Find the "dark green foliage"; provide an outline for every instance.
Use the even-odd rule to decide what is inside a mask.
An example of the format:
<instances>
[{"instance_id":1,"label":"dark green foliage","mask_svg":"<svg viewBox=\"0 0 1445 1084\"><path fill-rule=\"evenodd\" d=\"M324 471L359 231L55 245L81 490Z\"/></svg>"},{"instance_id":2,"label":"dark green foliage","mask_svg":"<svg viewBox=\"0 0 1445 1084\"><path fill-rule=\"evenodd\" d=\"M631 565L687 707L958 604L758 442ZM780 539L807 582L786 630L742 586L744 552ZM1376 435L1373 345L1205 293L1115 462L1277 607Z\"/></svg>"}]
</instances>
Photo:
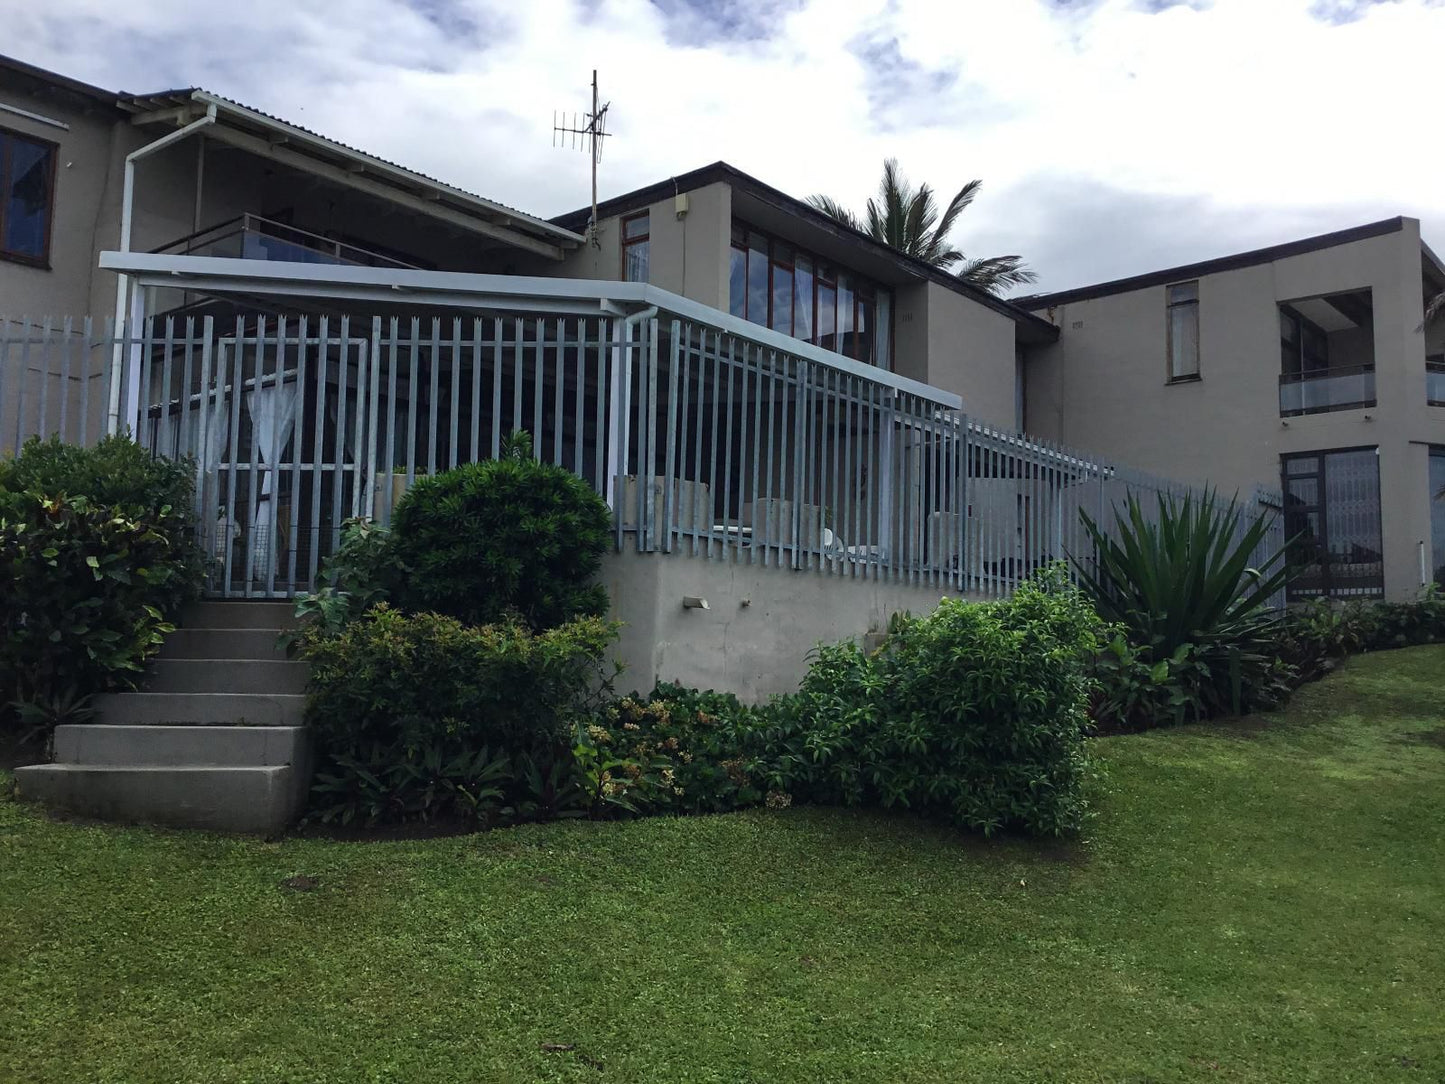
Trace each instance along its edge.
<instances>
[{"instance_id":1,"label":"dark green foliage","mask_svg":"<svg viewBox=\"0 0 1445 1084\"><path fill-rule=\"evenodd\" d=\"M588 796L624 800L624 808L638 812L717 813L755 806L769 798L765 739L769 709L744 706L734 696L662 683L647 697L635 693L609 706L596 724L579 729L575 754ZM782 802L780 790L770 796L774 806ZM601 771L608 771L609 779L600 779Z\"/></svg>"},{"instance_id":2,"label":"dark green foliage","mask_svg":"<svg viewBox=\"0 0 1445 1084\"><path fill-rule=\"evenodd\" d=\"M150 521L126 517L109 507L93 505L84 497L48 497L23 493L8 500L6 513L0 517L0 679L4 700L34 705L25 717L44 719L92 692L123 685L158 648L164 633L172 630L158 603L177 594L175 579L183 573L176 566L172 542Z\"/></svg>"},{"instance_id":3,"label":"dark green foliage","mask_svg":"<svg viewBox=\"0 0 1445 1084\"><path fill-rule=\"evenodd\" d=\"M168 616L173 616L182 604L198 596L205 572L204 556L194 540L193 517L195 467L192 461L157 458L123 434L103 438L90 447L31 437L13 459L0 459L0 514L13 520L27 493L55 496L84 497L92 508L109 508L128 519L149 525L170 543L170 554L165 563L171 570L150 600Z\"/></svg>"},{"instance_id":4,"label":"dark green foliage","mask_svg":"<svg viewBox=\"0 0 1445 1084\"><path fill-rule=\"evenodd\" d=\"M1270 521L1262 516L1246 524L1236 501L1220 508L1209 492L1201 499L1158 496L1155 520L1146 515L1140 502L1131 495L1123 511L1116 510L1112 535L1081 512L1096 559L1073 558L1080 582L1104 620L1121 628L1126 640L1103 657L1097 674L1105 688L1096 709L1104 727L1132 729L1277 706L1288 691L1288 675L1273 651L1274 614L1267 606L1288 578L1283 549L1269 556L1261 569L1251 567L1252 557L1266 536Z\"/></svg>"},{"instance_id":5,"label":"dark green foliage","mask_svg":"<svg viewBox=\"0 0 1445 1084\"><path fill-rule=\"evenodd\" d=\"M32 438L13 459L0 460L0 706L0 725L19 725L21 732L48 732L56 722L81 718L89 694L126 685L157 648L181 604L198 594L205 566L191 529L194 466L155 458L125 437L116 436L88 448Z\"/></svg>"},{"instance_id":6,"label":"dark green foliage","mask_svg":"<svg viewBox=\"0 0 1445 1084\"><path fill-rule=\"evenodd\" d=\"M530 766L545 774L571 745L575 724L595 709L595 696L607 686L603 658L616 628L592 616L537 634L516 621L475 628L438 614L407 615L382 605L330 636L318 628L308 629L301 642L302 657L313 665L307 716L317 748L318 770L311 811L321 819L375 823L463 816L484 822L517 816L520 803L546 801L530 793L525 777Z\"/></svg>"},{"instance_id":7,"label":"dark green foliage","mask_svg":"<svg viewBox=\"0 0 1445 1084\"><path fill-rule=\"evenodd\" d=\"M565 469L532 460L527 442L513 439L510 454L498 460L466 465L416 482L394 511L391 554L398 565L390 596L404 610L446 613L470 624L488 624L513 611L535 629L546 629L580 616L601 616L607 609L606 589L592 583L610 536L612 521L607 505L585 482Z\"/></svg>"},{"instance_id":8,"label":"dark green foliage","mask_svg":"<svg viewBox=\"0 0 1445 1084\"><path fill-rule=\"evenodd\" d=\"M322 562L321 577L324 585L316 593L298 596L294 613L308 625L314 626L324 633L337 633L348 623L358 618L370 608L386 600L386 582L391 578L394 561L390 546L390 531L365 519L355 518L343 522L340 546Z\"/></svg>"},{"instance_id":9,"label":"dark green foliage","mask_svg":"<svg viewBox=\"0 0 1445 1084\"><path fill-rule=\"evenodd\" d=\"M780 699L770 708L764 771L777 772L776 785L800 801L911 808L987 834L1006 829L1053 837L1077 831L1085 820L1090 769L1084 741L1091 684L1088 670L1105 631L1086 599L1068 585L1058 569L1022 586L1011 599L985 604L946 600L927 618L898 620L885 646L871 657L850 643L820 649L797 695Z\"/></svg>"}]
</instances>

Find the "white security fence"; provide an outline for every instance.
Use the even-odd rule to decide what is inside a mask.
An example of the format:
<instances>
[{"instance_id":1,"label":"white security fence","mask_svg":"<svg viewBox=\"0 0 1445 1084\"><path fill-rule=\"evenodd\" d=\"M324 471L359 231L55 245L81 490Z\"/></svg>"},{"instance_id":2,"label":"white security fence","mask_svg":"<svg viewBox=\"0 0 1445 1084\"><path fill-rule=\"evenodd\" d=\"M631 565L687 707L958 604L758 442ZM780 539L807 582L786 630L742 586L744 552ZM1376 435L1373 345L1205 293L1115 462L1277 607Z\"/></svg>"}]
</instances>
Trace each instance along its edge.
<instances>
[{"instance_id":1,"label":"white security fence","mask_svg":"<svg viewBox=\"0 0 1445 1084\"><path fill-rule=\"evenodd\" d=\"M1183 495L1189 488L1058 446L971 422L950 394L815 349L788 351L779 336L647 309L632 315L540 314L534 309L466 317L269 315L222 321L210 316L150 318L120 331L85 320L0 320L0 455L37 433L82 443L98 439L112 416L155 454L195 460L197 530L215 561L211 590L218 596L286 596L315 587L321 562L338 544L342 522L356 515L384 521L414 478L500 454L508 433L529 432L534 456L570 469L605 497L615 512L617 546L785 568L816 575L886 580L984 596L1004 595L1046 563L1092 552L1079 512L1109 527L1127 495ZM1277 495L1249 494L1245 517L1281 509ZM1265 550L1283 543L1283 526L1276 514Z\"/></svg>"}]
</instances>

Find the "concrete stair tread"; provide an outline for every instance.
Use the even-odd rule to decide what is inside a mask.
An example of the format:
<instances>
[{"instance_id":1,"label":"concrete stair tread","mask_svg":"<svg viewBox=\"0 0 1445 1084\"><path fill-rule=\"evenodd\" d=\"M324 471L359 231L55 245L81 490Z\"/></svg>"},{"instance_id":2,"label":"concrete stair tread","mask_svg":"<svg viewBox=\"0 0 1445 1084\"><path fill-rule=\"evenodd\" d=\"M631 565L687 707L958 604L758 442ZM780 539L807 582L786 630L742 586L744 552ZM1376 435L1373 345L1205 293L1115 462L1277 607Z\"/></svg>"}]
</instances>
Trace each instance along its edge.
<instances>
[{"instance_id":1,"label":"concrete stair tread","mask_svg":"<svg viewBox=\"0 0 1445 1084\"><path fill-rule=\"evenodd\" d=\"M156 726L141 724L70 724L57 727L53 738L54 762L73 765L186 767L197 766L281 766L308 762L307 730L300 726Z\"/></svg>"},{"instance_id":2,"label":"concrete stair tread","mask_svg":"<svg viewBox=\"0 0 1445 1084\"><path fill-rule=\"evenodd\" d=\"M304 718L306 697L303 693L171 692L132 692L97 696L92 702L101 725L211 726L222 725L271 726L300 725Z\"/></svg>"},{"instance_id":3,"label":"concrete stair tread","mask_svg":"<svg viewBox=\"0 0 1445 1084\"><path fill-rule=\"evenodd\" d=\"M217 658L198 659L160 658L154 661L142 683L146 692L214 693L302 693L305 689L310 668L306 662L282 659Z\"/></svg>"},{"instance_id":4,"label":"concrete stair tread","mask_svg":"<svg viewBox=\"0 0 1445 1084\"><path fill-rule=\"evenodd\" d=\"M78 814L110 820L134 821L227 832L275 835L296 819L304 805L307 773L290 765L252 765L230 766L204 765L106 765L53 763L16 768L14 775L19 796Z\"/></svg>"}]
</instances>

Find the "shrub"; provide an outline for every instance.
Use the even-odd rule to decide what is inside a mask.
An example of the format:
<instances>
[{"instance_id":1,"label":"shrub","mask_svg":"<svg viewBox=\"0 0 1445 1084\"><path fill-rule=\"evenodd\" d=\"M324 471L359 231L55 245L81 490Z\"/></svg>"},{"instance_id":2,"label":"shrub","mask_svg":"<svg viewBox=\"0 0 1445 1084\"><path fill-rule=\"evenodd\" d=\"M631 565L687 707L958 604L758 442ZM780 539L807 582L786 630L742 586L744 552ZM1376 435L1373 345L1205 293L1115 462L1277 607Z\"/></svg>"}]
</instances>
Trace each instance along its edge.
<instances>
[{"instance_id":1,"label":"shrub","mask_svg":"<svg viewBox=\"0 0 1445 1084\"><path fill-rule=\"evenodd\" d=\"M84 497L48 496L12 493L0 518L0 630L0 676L7 698L33 707L26 715L54 722L56 705L75 704L86 695L122 684L127 674L138 672L172 627L165 619L160 603L177 595L176 579L184 574L175 561L173 544L152 521L130 518L111 508L93 504Z\"/></svg>"},{"instance_id":2,"label":"shrub","mask_svg":"<svg viewBox=\"0 0 1445 1084\"><path fill-rule=\"evenodd\" d=\"M1012 598L988 604L946 600L927 618L897 620L884 647L871 656L850 643L819 649L798 694L778 699L769 710L763 773L776 770L781 789L801 800L911 808L987 834L1010 828L1041 835L1062 835L1080 829L1087 811L1086 783L1092 773L1084 742L1091 682L1088 669L1106 631L1088 602L1054 568L1022 586Z\"/></svg>"},{"instance_id":3,"label":"shrub","mask_svg":"<svg viewBox=\"0 0 1445 1084\"><path fill-rule=\"evenodd\" d=\"M514 436L503 459L466 465L416 482L399 503L394 514L391 553L398 566L391 596L403 609L444 613L471 624L486 624L514 611L535 630L551 627L579 616L604 615L608 599L602 586L591 584L610 536L611 516L605 502L569 470L532 460L529 440L522 434Z\"/></svg>"},{"instance_id":4,"label":"shrub","mask_svg":"<svg viewBox=\"0 0 1445 1084\"><path fill-rule=\"evenodd\" d=\"M635 693L610 704L595 724L579 728L574 749L582 784L596 812L602 812L600 800L636 812L718 813L755 806L765 801L767 780L761 764L760 722L766 710L744 706L734 696L663 683L646 696Z\"/></svg>"},{"instance_id":5,"label":"shrub","mask_svg":"<svg viewBox=\"0 0 1445 1084\"><path fill-rule=\"evenodd\" d=\"M205 575L205 559L194 539L193 518L195 463L156 457L123 434L105 437L92 446L66 444L57 439L30 438L14 458L0 461L0 514L12 519L26 502L25 495L84 497L91 508L108 508L127 519L150 526L170 543L165 562L169 570L148 600L169 616L198 594Z\"/></svg>"},{"instance_id":6,"label":"shrub","mask_svg":"<svg viewBox=\"0 0 1445 1084\"><path fill-rule=\"evenodd\" d=\"M307 716L317 748L318 768L311 809L320 819L377 823L462 815L482 822L558 813L568 786L556 765L566 761L577 723L595 711L595 698L608 687L602 658L617 630L598 618L586 618L537 634L515 621L477 628L438 614L405 615L382 604L332 635L316 627L303 634L300 653L312 666Z\"/></svg>"},{"instance_id":7,"label":"shrub","mask_svg":"<svg viewBox=\"0 0 1445 1084\"><path fill-rule=\"evenodd\" d=\"M391 552L389 531L363 518L352 518L342 524L340 546L322 562L321 579L324 585L316 593L297 596L295 615L324 633L333 634L374 606L387 600L386 582L392 574L394 559Z\"/></svg>"},{"instance_id":8,"label":"shrub","mask_svg":"<svg viewBox=\"0 0 1445 1084\"><path fill-rule=\"evenodd\" d=\"M1095 549L1095 560L1073 559L1081 583L1104 620L1122 628L1134 657L1105 659L1099 674L1101 680L1121 679L1123 686L1106 692L1101 704L1136 713L1154 710L1155 724L1277 706L1289 685L1272 647L1275 617L1267 605L1288 579L1283 549L1268 557L1260 569L1251 567L1252 556L1265 538L1270 521L1262 516L1244 526L1240 507L1233 501L1221 509L1208 492L1202 499L1158 496L1156 522L1147 518L1139 501L1131 495L1123 512L1115 510L1114 538L1085 513L1080 514ZM1132 716L1112 722L1128 727L1138 721Z\"/></svg>"}]
</instances>

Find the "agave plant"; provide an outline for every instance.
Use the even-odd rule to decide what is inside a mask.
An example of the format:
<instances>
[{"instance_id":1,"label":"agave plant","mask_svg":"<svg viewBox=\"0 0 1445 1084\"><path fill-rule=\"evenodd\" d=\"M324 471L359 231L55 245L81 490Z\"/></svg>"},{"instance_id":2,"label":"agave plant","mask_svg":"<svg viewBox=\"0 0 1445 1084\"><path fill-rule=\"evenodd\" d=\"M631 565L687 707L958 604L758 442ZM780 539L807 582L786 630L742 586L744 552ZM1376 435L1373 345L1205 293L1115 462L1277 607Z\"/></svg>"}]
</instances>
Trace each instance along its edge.
<instances>
[{"instance_id":1,"label":"agave plant","mask_svg":"<svg viewBox=\"0 0 1445 1084\"><path fill-rule=\"evenodd\" d=\"M1207 490L1202 497L1157 497L1157 516L1147 516L1140 501L1131 494L1123 510L1115 509L1114 529L1108 532L1085 513L1080 513L1094 549L1091 559L1071 554L1082 588L1091 595L1102 618L1123 627L1129 642L1156 671L1178 662L1182 671L1205 675L1193 693L1209 712L1227 707L1239 712L1274 695L1251 697L1251 688L1274 690L1277 661L1264 639L1275 618L1267 604L1290 577L1283 546L1255 567L1252 558L1266 538L1271 523L1265 515L1246 523L1238 503L1222 504Z\"/></svg>"}]
</instances>

